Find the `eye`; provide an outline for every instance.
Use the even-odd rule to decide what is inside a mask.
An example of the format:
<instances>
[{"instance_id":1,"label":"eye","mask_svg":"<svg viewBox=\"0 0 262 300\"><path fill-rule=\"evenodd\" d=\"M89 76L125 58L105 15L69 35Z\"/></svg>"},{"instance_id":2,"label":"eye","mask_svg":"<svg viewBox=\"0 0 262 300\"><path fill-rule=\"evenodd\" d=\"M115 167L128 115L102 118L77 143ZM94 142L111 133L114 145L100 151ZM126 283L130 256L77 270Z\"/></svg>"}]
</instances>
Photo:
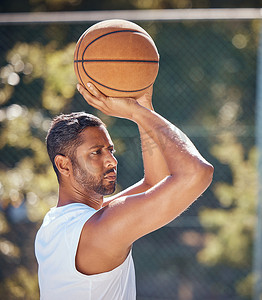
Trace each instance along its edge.
<instances>
[{"instance_id":1,"label":"eye","mask_svg":"<svg viewBox=\"0 0 262 300\"><path fill-rule=\"evenodd\" d=\"M94 155L100 155L101 153L101 149L99 149L97 150L92 152L91 154Z\"/></svg>"}]
</instances>

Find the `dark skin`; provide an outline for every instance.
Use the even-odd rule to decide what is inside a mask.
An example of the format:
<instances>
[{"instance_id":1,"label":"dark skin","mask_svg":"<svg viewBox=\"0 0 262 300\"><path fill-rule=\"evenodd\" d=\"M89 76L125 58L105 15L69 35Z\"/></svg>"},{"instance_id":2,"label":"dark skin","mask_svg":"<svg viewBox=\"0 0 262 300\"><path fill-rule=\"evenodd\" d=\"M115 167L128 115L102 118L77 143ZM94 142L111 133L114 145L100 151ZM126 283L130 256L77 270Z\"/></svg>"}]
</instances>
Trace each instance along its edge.
<instances>
[{"instance_id":1,"label":"dark skin","mask_svg":"<svg viewBox=\"0 0 262 300\"><path fill-rule=\"evenodd\" d=\"M109 271L120 265L126 258L134 241L147 234L163 226L178 216L193 202L202 194L212 181L213 167L202 157L188 138L177 128L152 110L152 93L148 93L139 99L125 98L111 98L102 94L92 85L86 89L79 85L79 90L87 102L107 115L129 119L137 124L140 132L143 151L144 177L139 183L105 201L100 193L95 188L96 183L101 185L109 193L115 184L117 162L113 153L113 143L106 129L102 127L87 128L83 133L83 144L76 149L77 166L82 170L77 173L69 157L56 156L55 162L60 174L59 198L58 205L62 206L71 203L83 203L98 210L85 224L81 234L76 257L76 267L80 272L90 275ZM94 183L90 185L84 182L84 178ZM147 142L151 145L150 151L146 151Z\"/></svg>"}]
</instances>

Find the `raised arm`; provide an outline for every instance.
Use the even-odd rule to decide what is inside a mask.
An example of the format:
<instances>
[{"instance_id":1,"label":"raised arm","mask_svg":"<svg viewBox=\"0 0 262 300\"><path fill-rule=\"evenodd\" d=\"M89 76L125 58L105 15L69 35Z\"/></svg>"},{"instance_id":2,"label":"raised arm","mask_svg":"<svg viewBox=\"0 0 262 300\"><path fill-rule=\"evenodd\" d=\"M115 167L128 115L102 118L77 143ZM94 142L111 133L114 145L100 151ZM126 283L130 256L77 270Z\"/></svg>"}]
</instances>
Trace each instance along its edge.
<instances>
[{"instance_id":1,"label":"raised arm","mask_svg":"<svg viewBox=\"0 0 262 300\"><path fill-rule=\"evenodd\" d=\"M144 192L150 188L170 174L169 170L164 157L161 152L161 150L158 145L146 131L141 127L143 126L138 125L139 132L141 145L143 162L144 170L144 175L143 179L138 182L130 187L111 197L108 197L104 203L104 206L108 205L111 201L122 196L131 195L140 193ZM141 97L136 99L139 104L144 107L153 111L152 98L153 87L148 92Z\"/></svg>"},{"instance_id":2,"label":"raised arm","mask_svg":"<svg viewBox=\"0 0 262 300\"><path fill-rule=\"evenodd\" d=\"M94 270L107 270L111 269L123 261L127 254L133 242L142 236L163 226L178 216L194 201L202 194L212 181L213 167L203 158L189 139L174 125L156 113L142 106L133 99L126 99L108 98L98 92L95 88L91 86L89 92L80 86L80 91L88 103L99 109L106 114L118 117L129 119L137 123L140 128L143 128L158 146L166 162L170 174L146 192L137 195L121 197L111 202L110 204L99 211L85 224L83 231L84 239L80 243L80 249L92 249L98 253L99 257L104 254L103 249L107 248L106 257L110 257L112 263L108 263L108 259L103 261L100 269L95 265ZM78 256L84 266L92 261L87 261L86 256Z\"/></svg>"}]
</instances>

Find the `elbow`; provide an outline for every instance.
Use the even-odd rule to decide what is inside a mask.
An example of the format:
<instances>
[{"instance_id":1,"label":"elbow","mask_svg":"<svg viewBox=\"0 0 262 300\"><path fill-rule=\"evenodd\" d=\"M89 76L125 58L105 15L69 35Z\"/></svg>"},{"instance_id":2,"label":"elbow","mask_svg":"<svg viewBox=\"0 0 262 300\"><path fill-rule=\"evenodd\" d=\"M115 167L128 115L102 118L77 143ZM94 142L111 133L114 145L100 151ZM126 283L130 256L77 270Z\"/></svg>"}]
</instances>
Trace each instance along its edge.
<instances>
[{"instance_id":1,"label":"elbow","mask_svg":"<svg viewBox=\"0 0 262 300\"><path fill-rule=\"evenodd\" d=\"M195 199L192 201L194 201L205 192L205 191L210 185L212 183L214 171L214 167L212 165L205 161L198 161L197 163L193 165L191 170L187 174L187 187L190 192L191 196L191 199Z\"/></svg>"},{"instance_id":2,"label":"elbow","mask_svg":"<svg viewBox=\"0 0 262 300\"><path fill-rule=\"evenodd\" d=\"M190 187L194 194L198 197L209 187L213 180L214 168L211 164L206 161L201 159L196 159L187 170L187 179L188 187Z\"/></svg>"},{"instance_id":3,"label":"elbow","mask_svg":"<svg viewBox=\"0 0 262 300\"><path fill-rule=\"evenodd\" d=\"M198 171L198 182L201 182L201 186L202 185L204 190L209 187L210 184L212 183L214 171L214 168L210 163L206 162L202 162L200 167Z\"/></svg>"}]
</instances>

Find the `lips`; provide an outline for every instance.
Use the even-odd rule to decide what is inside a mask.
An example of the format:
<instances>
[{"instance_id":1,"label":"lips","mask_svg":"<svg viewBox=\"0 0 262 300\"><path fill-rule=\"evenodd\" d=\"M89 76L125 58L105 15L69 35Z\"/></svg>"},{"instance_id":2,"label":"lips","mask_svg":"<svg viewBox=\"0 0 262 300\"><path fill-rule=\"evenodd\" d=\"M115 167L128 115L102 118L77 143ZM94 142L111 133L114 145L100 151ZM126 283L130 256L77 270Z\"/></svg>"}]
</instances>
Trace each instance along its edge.
<instances>
[{"instance_id":1,"label":"lips","mask_svg":"<svg viewBox=\"0 0 262 300\"><path fill-rule=\"evenodd\" d=\"M115 181L116 180L116 176L115 175L113 176L107 176L104 178L110 181Z\"/></svg>"},{"instance_id":2,"label":"lips","mask_svg":"<svg viewBox=\"0 0 262 300\"><path fill-rule=\"evenodd\" d=\"M117 177L116 172L115 170L111 170L108 172L106 172L106 176L105 174L104 179L106 179L110 181L115 181Z\"/></svg>"}]
</instances>

